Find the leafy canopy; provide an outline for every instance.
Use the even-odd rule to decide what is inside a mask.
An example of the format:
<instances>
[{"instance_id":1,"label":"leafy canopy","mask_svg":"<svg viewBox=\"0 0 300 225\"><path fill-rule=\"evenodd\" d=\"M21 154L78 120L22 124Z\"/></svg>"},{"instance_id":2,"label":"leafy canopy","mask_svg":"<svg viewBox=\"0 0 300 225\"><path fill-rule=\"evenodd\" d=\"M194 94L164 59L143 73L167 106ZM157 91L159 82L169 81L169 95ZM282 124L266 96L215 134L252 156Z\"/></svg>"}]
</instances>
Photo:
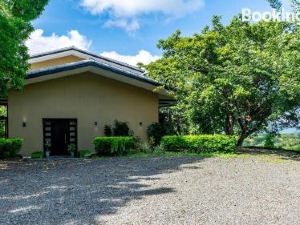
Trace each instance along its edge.
<instances>
[{"instance_id":1,"label":"leafy canopy","mask_svg":"<svg viewBox=\"0 0 300 225\"><path fill-rule=\"evenodd\" d=\"M26 47L24 43L28 38L33 29L33 28L30 22L41 14L45 6L48 2L48 0L0 0L0 55L1 53L0 62L0 97L5 97L9 88L19 89L22 88L25 76L28 69L28 64L27 62L29 58Z\"/></svg>"},{"instance_id":2,"label":"leafy canopy","mask_svg":"<svg viewBox=\"0 0 300 225\"><path fill-rule=\"evenodd\" d=\"M300 33L298 27L287 23L274 22L260 22L256 24L244 22L236 16L227 27L220 22L220 17L214 17L212 21L213 26L205 28L202 32L191 37L183 37L180 31L177 31L165 40L160 40L158 46L163 52L163 57L159 60L146 66L150 76L167 86L178 100L178 105L173 108L172 112L186 119L185 123L180 125L187 127L185 132L194 133L219 133L224 132L230 135L239 135L239 145L250 135L267 127L271 121L275 122L280 118L286 122L285 115L295 118L295 112L300 105L300 70L299 66L300 58Z\"/></svg>"},{"instance_id":3,"label":"leafy canopy","mask_svg":"<svg viewBox=\"0 0 300 225\"><path fill-rule=\"evenodd\" d=\"M284 1L278 0L267 0L268 3L269 1L270 6L275 9L278 10L280 10L283 6L282 2ZM294 10L298 11L297 10L299 11L300 7L300 1L298 0L288 0L285 2L289 2L290 4L294 9Z\"/></svg>"}]
</instances>

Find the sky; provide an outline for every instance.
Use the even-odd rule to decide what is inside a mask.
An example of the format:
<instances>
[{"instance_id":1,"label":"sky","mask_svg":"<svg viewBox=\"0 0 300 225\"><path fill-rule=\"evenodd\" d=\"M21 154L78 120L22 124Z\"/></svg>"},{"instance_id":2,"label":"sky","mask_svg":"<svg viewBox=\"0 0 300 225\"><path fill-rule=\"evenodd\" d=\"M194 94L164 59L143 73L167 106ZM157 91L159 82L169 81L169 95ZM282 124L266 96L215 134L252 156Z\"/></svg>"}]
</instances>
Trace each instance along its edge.
<instances>
[{"instance_id":1,"label":"sky","mask_svg":"<svg viewBox=\"0 0 300 225\"><path fill-rule=\"evenodd\" d=\"M218 15L222 16L224 24L228 23L232 17L241 13L243 8L248 8L261 11L271 10L266 0L51 0L42 15L36 20L33 23L35 29L30 38L26 43L30 50L30 54L34 54L66 47L73 46L99 54L129 63L134 65L139 62L148 63L159 58L162 52L155 46L159 39L166 38L178 29L182 31L183 35L191 35L201 31L203 27L210 24L211 19L214 15Z\"/></svg>"}]
</instances>

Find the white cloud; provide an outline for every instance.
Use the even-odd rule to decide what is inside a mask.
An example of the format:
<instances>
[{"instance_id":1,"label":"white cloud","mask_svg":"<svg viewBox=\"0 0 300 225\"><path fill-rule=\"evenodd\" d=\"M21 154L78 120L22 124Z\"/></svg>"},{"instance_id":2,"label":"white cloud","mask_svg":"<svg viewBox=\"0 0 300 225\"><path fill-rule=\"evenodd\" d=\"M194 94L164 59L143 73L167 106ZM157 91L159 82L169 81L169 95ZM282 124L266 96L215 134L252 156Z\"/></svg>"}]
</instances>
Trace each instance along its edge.
<instances>
[{"instance_id":1,"label":"white cloud","mask_svg":"<svg viewBox=\"0 0 300 225\"><path fill-rule=\"evenodd\" d=\"M59 49L61 48L74 46L81 49L86 50L88 50L91 45L92 42L85 37L84 35L80 34L77 30L73 30L69 31L66 35L59 36L54 33L49 36L45 36L43 30L41 29L37 29L31 34L30 38L26 41L26 45L29 49L29 52L31 55L48 51Z\"/></svg>"},{"instance_id":2,"label":"white cloud","mask_svg":"<svg viewBox=\"0 0 300 225\"><path fill-rule=\"evenodd\" d=\"M138 63L149 64L149 63L159 59L160 57L156 55L153 55L149 52L145 50L141 50L137 55L122 55L116 52L117 51L105 52L101 53L102 56L120 61L136 66Z\"/></svg>"},{"instance_id":3,"label":"white cloud","mask_svg":"<svg viewBox=\"0 0 300 225\"><path fill-rule=\"evenodd\" d=\"M108 13L111 21L115 21L114 24L110 22L112 25L116 25L118 27L124 28L125 24L123 19L133 19L135 24L134 28L138 29L140 26L137 19L139 15L140 16L152 13L159 13L169 17L181 17L194 12L198 11L204 4L204 0L81 0L81 5L86 9L93 15L100 15L104 13ZM118 22L121 18L123 21L122 27L119 22ZM130 22L129 25L133 25ZM129 30L133 30L132 28Z\"/></svg>"},{"instance_id":4,"label":"white cloud","mask_svg":"<svg viewBox=\"0 0 300 225\"><path fill-rule=\"evenodd\" d=\"M108 27L116 27L124 29L129 32L132 32L139 29L140 27L140 25L137 20L130 20L132 21L125 19L119 19L115 20L110 20L105 23L105 26Z\"/></svg>"}]
</instances>

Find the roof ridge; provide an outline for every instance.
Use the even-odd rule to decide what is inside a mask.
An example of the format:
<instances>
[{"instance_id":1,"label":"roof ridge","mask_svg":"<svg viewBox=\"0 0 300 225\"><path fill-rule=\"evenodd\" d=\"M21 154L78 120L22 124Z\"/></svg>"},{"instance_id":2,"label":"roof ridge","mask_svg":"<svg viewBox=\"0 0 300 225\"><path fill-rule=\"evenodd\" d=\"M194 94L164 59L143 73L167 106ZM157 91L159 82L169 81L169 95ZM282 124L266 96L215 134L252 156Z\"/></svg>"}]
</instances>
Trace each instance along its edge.
<instances>
[{"instance_id":1,"label":"roof ridge","mask_svg":"<svg viewBox=\"0 0 300 225\"><path fill-rule=\"evenodd\" d=\"M138 73L130 72L131 71L122 70L121 68L117 68L105 63L100 63L102 62L92 59L86 59L88 60L83 60L81 61L68 63L60 65L53 66L41 68L40 69L32 70L28 72L26 77L27 79L34 78L36 73L37 74L52 73L52 72L61 70L64 71L68 68L73 69L84 66L98 66L104 69L108 69L121 74L126 75L130 78L139 79L137 80L145 81L154 85L158 85L159 83L151 78Z\"/></svg>"},{"instance_id":2,"label":"roof ridge","mask_svg":"<svg viewBox=\"0 0 300 225\"><path fill-rule=\"evenodd\" d=\"M59 49L46 52L32 55L31 54L30 59L34 59L42 57L49 55L56 54L68 51L75 51L91 56L95 58L101 59L109 62L114 63L120 66L122 66L141 72L145 72L144 70L135 66L131 65L127 63L116 60L106 57L92 53L86 50L80 49L74 46L70 46L72 47L61 48Z\"/></svg>"}]
</instances>

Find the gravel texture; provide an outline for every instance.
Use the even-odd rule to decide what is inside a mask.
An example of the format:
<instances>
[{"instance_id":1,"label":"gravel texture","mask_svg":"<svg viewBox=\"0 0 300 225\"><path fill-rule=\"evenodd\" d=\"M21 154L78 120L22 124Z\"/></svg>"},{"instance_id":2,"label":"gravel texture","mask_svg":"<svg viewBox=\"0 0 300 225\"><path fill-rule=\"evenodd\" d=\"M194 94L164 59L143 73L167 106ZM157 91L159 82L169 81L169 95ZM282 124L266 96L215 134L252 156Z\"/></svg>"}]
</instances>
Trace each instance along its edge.
<instances>
[{"instance_id":1,"label":"gravel texture","mask_svg":"<svg viewBox=\"0 0 300 225\"><path fill-rule=\"evenodd\" d=\"M300 225L300 162L294 159L280 160L267 157L250 156L226 159L222 158L211 158L207 159L193 158L167 158L133 159L122 158L98 160L60 160L50 161L0 162L0 224L35 224L132 224L155 224L159 225L168 224L176 225L221 224L253 225L260 224Z\"/></svg>"}]
</instances>

